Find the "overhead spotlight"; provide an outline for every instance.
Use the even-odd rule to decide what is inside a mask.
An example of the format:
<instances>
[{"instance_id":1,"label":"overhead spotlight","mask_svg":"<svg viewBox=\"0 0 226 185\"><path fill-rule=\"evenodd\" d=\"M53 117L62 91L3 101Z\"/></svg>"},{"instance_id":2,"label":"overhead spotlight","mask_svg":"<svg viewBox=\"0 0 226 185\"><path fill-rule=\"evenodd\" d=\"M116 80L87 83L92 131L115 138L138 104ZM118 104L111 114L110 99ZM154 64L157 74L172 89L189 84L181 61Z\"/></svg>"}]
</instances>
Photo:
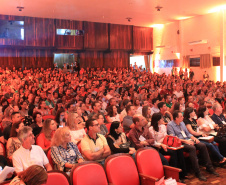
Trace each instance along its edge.
<instances>
[{"instance_id":1,"label":"overhead spotlight","mask_svg":"<svg viewBox=\"0 0 226 185\"><path fill-rule=\"evenodd\" d=\"M155 8L157 11L161 11L162 8L164 8L160 6L156 6Z\"/></svg>"},{"instance_id":2,"label":"overhead spotlight","mask_svg":"<svg viewBox=\"0 0 226 185\"><path fill-rule=\"evenodd\" d=\"M132 18L129 17L125 18L129 21L127 22L131 22Z\"/></svg>"},{"instance_id":3,"label":"overhead spotlight","mask_svg":"<svg viewBox=\"0 0 226 185\"><path fill-rule=\"evenodd\" d=\"M20 12L21 11L25 8L23 7L17 6L17 8Z\"/></svg>"}]
</instances>

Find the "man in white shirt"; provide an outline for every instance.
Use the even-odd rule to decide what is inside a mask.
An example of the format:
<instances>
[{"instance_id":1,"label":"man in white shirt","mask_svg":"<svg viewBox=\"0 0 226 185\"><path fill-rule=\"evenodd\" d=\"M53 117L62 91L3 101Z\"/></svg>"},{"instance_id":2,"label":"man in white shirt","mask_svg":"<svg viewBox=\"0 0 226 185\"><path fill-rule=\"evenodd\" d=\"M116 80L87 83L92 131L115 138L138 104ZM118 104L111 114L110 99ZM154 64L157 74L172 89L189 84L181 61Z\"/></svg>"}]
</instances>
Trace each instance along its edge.
<instances>
[{"instance_id":1,"label":"man in white shirt","mask_svg":"<svg viewBox=\"0 0 226 185\"><path fill-rule=\"evenodd\" d=\"M181 88L180 84L177 84L176 89L173 93L174 94L178 97L177 98L183 97L184 95L182 91L181 92Z\"/></svg>"},{"instance_id":2,"label":"man in white shirt","mask_svg":"<svg viewBox=\"0 0 226 185\"><path fill-rule=\"evenodd\" d=\"M15 167L15 171L17 174L27 169L29 166L34 165L39 165L46 168L47 171L53 170L43 150L40 146L36 145L34 145L35 142L33 133L32 132L32 128L28 126L26 126L18 132L18 137L22 144L22 146L17 150L13 153L12 162L13 160L13 166Z\"/></svg>"}]
</instances>

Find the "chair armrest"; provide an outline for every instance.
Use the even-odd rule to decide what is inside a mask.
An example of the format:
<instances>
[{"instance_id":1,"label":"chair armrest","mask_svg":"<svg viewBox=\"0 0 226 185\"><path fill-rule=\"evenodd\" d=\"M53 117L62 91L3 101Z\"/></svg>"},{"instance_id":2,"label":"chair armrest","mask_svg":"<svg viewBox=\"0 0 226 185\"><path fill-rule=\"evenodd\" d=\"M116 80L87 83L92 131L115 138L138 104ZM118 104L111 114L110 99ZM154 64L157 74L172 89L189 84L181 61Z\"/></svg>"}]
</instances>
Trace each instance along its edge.
<instances>
[{"instance_id":1,"label":"chair armrest","mask_svg":"<svg viewBox=\"0 0 226 185\"><path fill-rule=\"evenodd\" d=\"M165 177L166 179L172 177L174 180L175 178L178 183L179 179L179 172L183 171L181 169L169 166L164 166L166 165L163 166L164 170Z\"/></svg>"},{"instance_id":2,"label":"chair armrest","mask_svg":"<svg viewBox=\"0 0 226 185\"><path fill-rule=\"evenodd\" d=\"M141 185L155 185L155 181L156 182L160 179L151 176L140 173L139 174L141 181Z\"/></svg>"}]
</instances>

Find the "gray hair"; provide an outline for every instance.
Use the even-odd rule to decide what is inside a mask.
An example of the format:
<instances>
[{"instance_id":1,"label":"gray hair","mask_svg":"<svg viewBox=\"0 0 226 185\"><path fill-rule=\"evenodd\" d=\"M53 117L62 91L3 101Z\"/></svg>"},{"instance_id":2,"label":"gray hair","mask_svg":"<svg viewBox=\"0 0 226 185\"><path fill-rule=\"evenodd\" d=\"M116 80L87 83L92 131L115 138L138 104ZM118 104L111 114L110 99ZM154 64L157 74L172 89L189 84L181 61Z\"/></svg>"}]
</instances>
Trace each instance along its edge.
<instances>
[{"instance_id":1,"label":"gray hair","mask_svg":"<svg viewBox=\"0 0 226 185\"><path fill-rule=\"evenodd\" d=\"M221 106L218 102L216 103L214 103L212 107L213 111L215 112L218 107Z\"/></svg>"},{"instance_id":2,"label":"gray hair","mask_svg":"<svg viewBox=\"0 0 226 185\"><path fill-rule=\"evenodd\" d=\"M22 144L23 142L28 136L28 132L33 130L32 129L32 128L28 126L24 126L21 130L19 130L18 134L18 138L21 142Z\"/></svg>"}]
</instances>

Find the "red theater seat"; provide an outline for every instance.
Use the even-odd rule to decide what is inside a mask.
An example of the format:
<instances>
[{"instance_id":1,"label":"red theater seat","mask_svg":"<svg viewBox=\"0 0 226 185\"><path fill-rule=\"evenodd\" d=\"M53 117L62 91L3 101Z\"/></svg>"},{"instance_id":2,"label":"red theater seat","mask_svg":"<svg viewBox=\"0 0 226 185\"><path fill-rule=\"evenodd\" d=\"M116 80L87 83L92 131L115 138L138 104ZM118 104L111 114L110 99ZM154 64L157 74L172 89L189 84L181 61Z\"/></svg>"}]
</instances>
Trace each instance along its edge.
<instances>
[{"instance_id":1,"label":"red theater seat","mask_svg":"<svg viewBox=\"0 0 226 185\"><path fill-rule=\"evenodd\" d=\"M51 166L52 166L53 169L54 167L53 161L51 155L51 150L50 148L47 152L47 157Z\"/></svg>"},{"instance_id":2,"label":"red theater seat","mask_svg":"<svg viewBox=\"0 0 226 185\"><path fill-rule=\"evenodd\" d=\"M98 163L96 162L87 161L80 163L75 165L75 166L72 170L70 175L71 183L74 185L108 185L108 184L105 172L102 166Z\"/></svg>"},{"instance_id":3,"label":"red theater seat","mask_svg":"<svg viewBox=\"0 0 226 185\"><path fill-rule=\"evenodd\" d=\"M164 176L166 177L164 178L169 178L171 177L177 181L179 181L179 172L182 170L180 169L168 166L163 166L159 155L157 151L151 148L142 148L138 150L136 154L136 158L137 166L139 173L152 177L152 183L151 181L150 185L155 185L156 182ZM183 184L181 183L176 183L179 184Z\"/></svg>"},{"instance_id":4,"label":"red theater seat","mask_svg":"<svg viewBox=\"0 0 226 185\"><path fill-rule=\"evenodd\" d=\"M55 116L51 115L46 115L42 117L43 120L50 119L51 119L55 120Z\"/></svg>"},{"instance_id":5,"label":"red theater seat","mask_svg":"<svg viewBox=\"0 0 226 185\"><path fill-rule=\"evenodd\" d=\"M105 162L105 168L108 179L108 182L113 184L116 185L139 185L140 183L139 177L136 165L133 158L128 154L115 154L108 157Z\"/></svg>"},{"instance_id":6,"label":"red theater seat","mask_svg":"<svg viewBox=\"0 0 226 185\"><path fill-rule=\"evenodd\" d=\"M7 181L0 183L0 185L9 185L11 181L12 180L8 181Z\"/></svg>"},{"instance_id":7,"label":"red theater seat","mask_svg":"<svg viewBox=\"0 0 226 185\"><path fill-rule=\"evenodd\" d=\"M106 126L108 130L109 133L110 131L111 123L107 123Z\"/></svg>"},{"instance_id":8,"label":"red theater seat","mask_svg":"<svg viewBox=\"0 0 226 185\"><path fill-rule=\"evenodd\" d=\"M70 185L70 180L67 174L61 171L55 170L47 172L48 174L48 179L46 184L44 185Z\"/></svg>"}]
</instances>

